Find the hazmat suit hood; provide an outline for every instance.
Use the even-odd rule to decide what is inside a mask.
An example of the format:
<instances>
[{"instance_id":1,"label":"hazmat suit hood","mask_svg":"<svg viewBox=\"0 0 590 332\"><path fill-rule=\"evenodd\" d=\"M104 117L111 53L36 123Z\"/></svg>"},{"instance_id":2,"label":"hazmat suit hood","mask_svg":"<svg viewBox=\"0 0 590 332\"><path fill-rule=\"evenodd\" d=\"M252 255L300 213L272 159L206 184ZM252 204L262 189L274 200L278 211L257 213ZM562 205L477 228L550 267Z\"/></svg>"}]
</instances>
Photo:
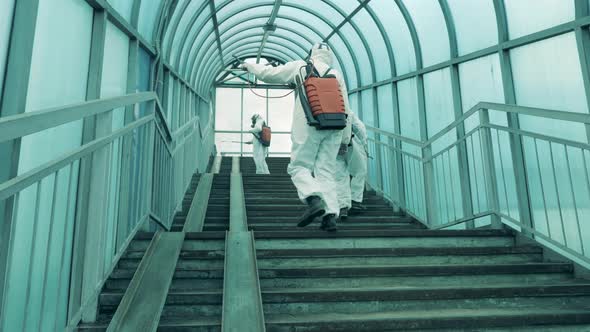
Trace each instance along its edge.
<instances>
[{"instance_id":1,"label":"hazmat suit hood","mask_svg":"<svg viewBox=\"0 0 590 332\"><path fill-rule=\"evenodd\" d=\"M311 50L311 54L310 58L314 64L322 63L328 66L332 66L333 62L333 53L327 44L321 43L316 43Z\"/></svg>"}]
</instances>

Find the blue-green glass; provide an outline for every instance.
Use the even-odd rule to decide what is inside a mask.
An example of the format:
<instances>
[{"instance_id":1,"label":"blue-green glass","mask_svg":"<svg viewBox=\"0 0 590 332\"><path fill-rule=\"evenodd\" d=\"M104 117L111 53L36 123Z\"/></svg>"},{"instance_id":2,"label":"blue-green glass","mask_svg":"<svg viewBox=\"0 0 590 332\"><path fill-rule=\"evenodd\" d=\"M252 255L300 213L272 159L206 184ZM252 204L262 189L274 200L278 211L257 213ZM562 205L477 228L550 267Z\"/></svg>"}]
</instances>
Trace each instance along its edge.
<instances>
[{"instance_id":1,"label":"blue-green glass","mask_svg":"<svg viewBox=\"0 0 590 332\"><path fill-rule=\"evenodd\" d=\"M358 64L358 68L360 71L360 82L361 86L369 84L375 82L375 78L373 75L373 69L369 58L370 54L370 50L366 50L359 36L349 23L346 23L341 29L341 33L342 37L346 39L351 43L353 50L353 55L356 59ZM390 70L387 68L380 68L380 70Z\"/></svg>"},{"instance_id":2,"label":"blue-green glass","mask_svg":"<svg viewBox=\"0 0 590 332\"><path fill-rule=\"evenodd\" d=\"M125 95L127 92L127 79L129 47L129 37L111 23L108 23L106 32L101 93L101 97L105 98ZM105 180L108 184L106 200L106 218L104 225L105 238L104 265L106 268L110 267L115 254L116 246L116 233L118 217L119 203L119 196L118 198L119 189L121 162L121 139L114 141L107 153L110 153L110 166L108 169L108 174ZM124 108L113 110L112 117L112 131L118 130L124 126Z\"/></svg>"},{"instance_id":3,"label":"blue-green glass","mask_svg":"<svg viewBox=\"0 0 590 332\"><path fill-rule=\"evenodd\" d=\"M447 2L451 11L452 17L455 27L459 55L463 55L488 47L498 44L497 25L493 0L452 0Z\"/></svg>"},{"instance_id":4,"label":"blue-green glass","mask_svg":"<svg viewBox=\"0 0 590 332\"><path fill-rule=\"evenodd\" d=\"M511 39L517 38L526 35L564 23L574 19L574 1L552 0L504 0L508 22L509 34ZM530 9L535 7L535 11Z\"/></svg>"},{"instance_id":5,"label":"blue-green glass","mask_svg":"<svg viewBox=\"0 0 590 332\"><path fill-rule=\"evenodd\" d=\"M409 0L404 0L403 2L409 11L416 28L421 46L423 62L423 66L427 67L450 59L450 49L448 33L443 14L439 4L437 0L423 0L419 1Z\"/></svg>"},{"instance_id":6,"label":"blue-green glass","mask_svg":"<svg viewBox=\"0 0 590 332\"><path fill-rule=\"evenodd\" d=\"M421 140L420 131L420 126L417 91L416 81L415 77L398 82L398 95L399 101L400 121L401 135L407 137L417 140ZM415 154L419 153L419 149L412 145L404 143L402 146L404 150Z\"/></svg>"},{"instance_id":7,"label":"blue-green glass","mask_svg":"<svg viewBox=\"0 0 590 332\"><path fill-rule=\"evenodd\" d=\"M56 185L52 174L44 179L39 193L37 184L19 194L16 210L13 233L13 246L10 252L5 298L4 315L9 318L0 323L0 331L38 330L43 326L54 324L63 331L67 307L60 300L67 288L59 290L60 293L48 293L51 297L44 299L44 290L58 288L57 284L42 284L46 276L54 280L61 278L68 278L70 257L66 257L67 263L62 270L52 270L46 269L48 263L46 255L55 253L66 239L62 237L57 243L49 242L49 227L62 230L71 220L51 218L52 210L61 213L70 205L75 205L75 196L67 196L68 181L61 181ZM84 101L86 97L86 84L88 72L92 19L92 8L84 2L70 0L40 1L31 66L31 73L25 113ZM23 173L58 157L78 147L81 141L82 121L78 121L22 137L18 173ZM44 306L55 306L56 316L52 317L43 316ZM61 172L59 178L73 176L71 169Z\"/></svg>"},{"instance_id":8,"label":"blue-green glass","mask_svg":"<svg viewBox=\"0 0 590 332\"><path fill-rule=\"evenodd\" d=\"M151 1L141 1L141 5L139 14L138 25L138 29L141 34L148 40L153 40L154 38L153 34L155 25L157 22L157 18L161 4L162 4L163 0L153 0Z\"/></svg>"},{"instance_id":9,"label":"blue-green glass","mask_svg":"<svg viewBox=\"0 0 590 332\"><path fill-rule=\"evenodd\" d=\"M181 19L176 33L173 38L171 53L171 57L172 63L176 63L179 53L181 54L179 68L181 63L182 65L192 45L188 43L194 39L195 35L199 35L202 38L197 38L196 44L206 37L206 33L210 32L212 28L212 23L207 24L205 28L197 31L197 27L201 27L210 14L209 6L205 6L203 10L197 14L197 18L193 21L194 12L202 7L200 2L191 2L185 13ZM187 41L181 40L187 32L188 29Z\"/></svg>"},{"instance_id":10,"label":"blue-green glass","mask_svg":"<svg viewBox=\"0 0 590 332\"><path fill-rule=\"evenodd\" d=\"M309 0L286 0L282 2L283 6L288 5L294 5L303 7L310 10L314 13L319 16L321 15L321 19L334 25L340 24L344 19L347 14L346 8L341 8L344 3L351 5L354 5L354 1L341 1L335 4L339 8L334 8L327 3L323 1ZM285 7L281 7L279 11L279 15L282 14Z\"/></svg>"},{"instance_id":11,"label":"blue-green glass","mask_svg":"<svg viewBox=\"0 0 590 332\"><path fill-rule=\"evenodd\" d=\"M588 113L588 107L577 49L575 36L572 32L511 50L512 69L517 102L519 105L545 108L571 112ZM583 125L528 116L520 116L521 128L554 136L587 142L585 129Z\"/></svg>"},{"instance_id":12,"label":"blue-green glass","mask_svg":"<svg viewBox=\"0 0 590 332\"><path fill-rule=\"evenodd\" d=\"M397 75L405 74L416 69L416 60L415 53L409 29L398 7L393 0L372 0L368 6L374 10L377 16L383 25L391 42L394 52Z\"/></svg>"},{"instance_id":13,"label":"blue-green glass","mask_svg":"<svg viewBox=\"0 0 590 332\"><path fill-rule=\"evenodd\" d=\"M460 82L462 107L463 113L467 112L474 106L481 102L504 103L504 93L502 81L499 57L496 53L492 55L476 59L459 65L459 76ZM506 114L504 113L490 112L490 121L496 124L507 125ZM468 118L465 124L467 133L480 124L478 113Z\"/></svg>"},{"instance_id":14,"label":"blue-green glass","mask_svg":"<svg viewBox=\"0 0 590 332\"><path fill-rule=\"evenodd\" d=\"M363 9L354 16L352 20L360 29L361 37L367 41L369 48L370 49L366 50L376 65L376 81L384 80L392 77L391 64L394 59L390 59L385 46L385 40L378 27L366 9ZM351 29L347 29L342 31L347 34Z\"/></svg>"},{"instance_id":15,"label":"blue-green glass","mask_svg":"<svg viewBox=\"0 0 590 332\"><path fill-rule=\"evenodd\" d=\"M252 6L252 3L241 1L233 1L227 5L222 8L217 10L217 18L219 23L225 21L229 24L233 24L231 23L242 20L246 17L259 15L263 15L270 16L273 6L273 2L269 2L259 3L265 5L260 5Z\"/></svg>"},{"instance_id":16,"label":"blue-green glass","mask_svg":"<svg viewBox=\"0 0 590 332\"><path fill-rule=\"evenodd\" d=\"M126 20L129 22L131 18L131 14L133 5L133 1L131 0L107 0L110 5Z\"/></svg>"},{"instance_id":17,"label":"blue-green glass","mask_svg":"<svg viewBox=\"0 0 590 332\"><path fill-rule=\"evenodd\" d=\"M348 81L346 82L348 90L351 90L360 86L359 79L357 76L356 72L357 69L353 60L354 55L350 54L346 46L342 40L338 35L334 35L330 40L334 52L338 52L341 56L342 62L340 65L341 71L346 72L347 77Z\"/></svg>"},{"instance_id":18,"label":"blue-green glass","mask_svg":"<svg viewBox=\"0 0 590 332\"><path fill-rule=\"evenodd\" d=\"M5 70L9 44L10 34L12 24L14 5L14 0L8 0L0 3L0 95L3 89L4 76Z\"/></svg>"}]
</instances>

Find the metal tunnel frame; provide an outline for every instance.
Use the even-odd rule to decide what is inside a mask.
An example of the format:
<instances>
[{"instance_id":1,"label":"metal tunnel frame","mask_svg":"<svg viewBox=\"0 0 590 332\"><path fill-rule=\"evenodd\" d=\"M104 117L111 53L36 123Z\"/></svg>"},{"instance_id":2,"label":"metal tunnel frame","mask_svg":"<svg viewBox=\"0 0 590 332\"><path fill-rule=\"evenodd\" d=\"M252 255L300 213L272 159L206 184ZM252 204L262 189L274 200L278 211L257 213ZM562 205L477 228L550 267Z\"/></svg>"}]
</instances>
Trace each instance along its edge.
<instances>
[{"instance_id":1,"label":"metal tunnel frame","mask_svg":"<svg viewBox=\"0 0 590 332\"><path fill-rule=\"evenodd\" d=\"M215 117L210 118L206 127L200 122L215 109L216 87L240 88L240 84L227 85L225 72L231 65L234 55L257 59L271 59L284 63L304 57L315 42L322 41L330 45L346 81L353 108L363 119L372 119L369 138L376 144L388 144L391 149L400 152L393 157L376 148L370 184L399 198L395 202L397 210L406 207L406 189L420 184L420 179L407 177L408 173L423 180L424 220L438 220L434 156L441 153L432 150L433 137L440 138L437 133L429 132L425 76L440 70L449 70L454 132L457 151L453 161L459 166L462 216L476 216L474 200L467 138L474 132L466 128L460 72L461 64L492 55L498 55L504 105L485 103L480 108L484 143L481 148L489 153L490 129L500 130L490 121L487 106L502 110L507 124L505 132L509 138L509 158L514 174L518 213L524 234L534 238L534 219L524 137L520 116L536 112L554 120L567 119L568 115L520 106L511 54L515 49L566 34L573 34L585 93L585 106L590 111L590 0L563 0L574 4L575 17L569 21L514 38L509 35L509 15L505 0L493 0L497 44L464 54L460 53L460 37L450 0L431 0L443 17L450 54L444 60L430 65L425 59L428 47L420 37L419 22L413 15L408 0L382 0L393 10L399 11L409 35L414 58L408 72L399 69L396 61L402 57L396 50L396 42L372 5L376 0L341 1L337 0L250 0L152 0L156 6L149 32L141 31L140 26L148 19L141 14L148 0L131 0L130 13L126 18L113 6L114 0L84 0L93 9L86 104L62 106L48 110L61 117L68 110L82 116L84 111L96 111L97 105L125 108L124 125L149 125L160 140L153 152L171 156L169 160L156 160L145 168L152 173L155 168L170 171L173 157L193 135L207 136L215 131ZM22 120L27 106L36 28L41 0L17 0L15 4L6 71L3 79L11 84L3 86L0 92L0 125L7 126L4 118L11 117ZM129 38L129 47L126 95L111 99L102 97L101 84L103 69L106 29L110 22ZM22 136L0 132L0 151L11 158L0 159L0 193L11 185L1 186L19 175ZM69 318L73 322L96 317L96 290L82 285L93 284L97 270L71 272L84 274L71 289L70 299L74 302L86 297L87 302L74 305L88 310L74 310ZM80 161L76 219L95 220L76 232L91 232L98 222L87 207L92 206L92 162ZM419 133L417 140L402 136L403 105L400 99L400 81L415 79L416 105ZM0 223L0 272L9 264L10 234L14 231L15 197L9 196L0 206L0 216L9 222ZM83 120L82 145L117 135L109 125L109 116ZM150 92L138 93L136 78L141 49L150 56ZM405 167L405 144L418 146L420 166L416 170ZM136 106L148 102L154 116L136 124L132 114ZM572 145L585 150L590 140L590 125L586 113L576 121L584 127L586 142ZM368 28L354 20L360 13L368 17L379 36L366 36ZM380 106L380 93L388 88L391 92L390 109ZM152 212L147 217L166 227L167 211L162 216ZM501 227L503 215L490 213L492 227ZM502 190L492 176L487 184L492 195ZM384 115L392 115L394 124L390 132L383 130L386 122ZM23 131L32 134L35 128L45 128L40 120ZM74 258L75 262L96 259L90 253ZM263 89L281 89L278 85L254 85ZM465 222L467 229L476 227L473 218ZM88 239L90 245L102 246L96 239ZM492 201L491 211L500 210L496 202ZM0 285L4 285L6 276L0 275ZM124 210L119 219L127 218L128 212ZM0 286L0 299L4 298L4 288ZM388 75L382 78L380 70L386 70ZM387 170L383 164L396 165ZM494 160L486 160L488 169ZM377 52L383 52L384 56L378 59ZM397 179L397 186L392 183L391 177ZM556 140L564 145L572 142Z\"/></svg>"}]
</instances>

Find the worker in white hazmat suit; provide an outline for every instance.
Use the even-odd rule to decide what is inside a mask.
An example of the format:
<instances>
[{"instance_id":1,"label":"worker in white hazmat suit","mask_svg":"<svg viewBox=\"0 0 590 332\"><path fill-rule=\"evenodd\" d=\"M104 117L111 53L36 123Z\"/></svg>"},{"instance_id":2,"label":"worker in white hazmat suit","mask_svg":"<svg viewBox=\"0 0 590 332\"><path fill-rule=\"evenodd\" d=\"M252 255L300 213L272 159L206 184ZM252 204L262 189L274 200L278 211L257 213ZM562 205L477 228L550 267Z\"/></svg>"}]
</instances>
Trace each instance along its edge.
<instances>
[{"instance_id":1,"label":"worker in white hazmat suit","mask_svg":"<svg viewBox=\"0 0 590 332\"><path fill-rule=\"evenodd\" d=\"M350 209L351 213L358 213L367 209L362 204L367 174L368 148L366 127L363 122L354 113L349 116L352 126L353 135L352 142L352 147L348 153L347 158L348 170L352 178L350 182L351 186L351 205Z\"/></svg>"},{"instance_id":2,"label":"worker in white hazmat suit","mask_svg":"<svg viewBox=\"0 0 590 332\"><path fill-rule=\"evenodd\" d=\"M318 130L308 124L300 98L296 98L293 115L291 141L292 139L291 161L288 167L288 171L302 201L308 204L308 208L298 222L298 226L303 227L308 225L317 217L323 216L320 228L327 231L336 231L336 224L339 213L339 208L336 190L336 185L333 174L336 160L341 144L347 146L350 140L350 121L344 130ZM297 84L297 77L301 81L305 80L307 60L296 60L276 67L246 63L242 64L242 68L253 74L259 79L267 83L284 84ZM349 106L347 89L341 73L331 68L334 56L328 45L321 43L314 45L310 52L309 59L317 71L322 74L329 72L336 76L344 102L345 112L349 113Z\"/></svg>"},{"instance_id":3,"label":"worker in white hazmat suit","mask_svg":"<svg viewBox=\"0 0 590 332\"><path fill-rule=\"evenodd\" d=\"M352 194L351 191L351 183L350 174L348 168L348 153L352 152L352 147L349 143L349 147L346 153L339 153L336 160L334 172L334 176L336 181L336 190L338 197L338 202L340 210L339 215L340 215L340 219L345 220L348 216L348 212L351 207Z\"/></svg>"},{"instance_id":4,"label":"worker in white hazmat suit","mask_svg":"<svg viewBox=\"0 0 590 332\"><path fill-rule=\"evenodd\" d=\"M262 132L263 127L265 123L264 119L258 114L254 114L251 119L252 120L251 129L248 131L253 134L254 137L252 141L253 147L253 157L256 167L256 174L270 174L266 161L266 157L268 153L268 147L264 146L260 141L260 136Z\"/></svg>"},{"instance_id":5,"label":"worker in white hazmat suit","mask_svg":"<svg viewBox=\"0 0 590 332\"><path fill-rule=\"evenodd\" d=\"M341 218L344 219L348 216L349 209L352 213L358 213L367 210L362 204L367 174L367 143L366 128L355 113L350 112L349 116L352 126L353 135L346 154L339 155L337 159L337 168L335 172L336 176L338 197Z\"/></svg>"}]
</instances>

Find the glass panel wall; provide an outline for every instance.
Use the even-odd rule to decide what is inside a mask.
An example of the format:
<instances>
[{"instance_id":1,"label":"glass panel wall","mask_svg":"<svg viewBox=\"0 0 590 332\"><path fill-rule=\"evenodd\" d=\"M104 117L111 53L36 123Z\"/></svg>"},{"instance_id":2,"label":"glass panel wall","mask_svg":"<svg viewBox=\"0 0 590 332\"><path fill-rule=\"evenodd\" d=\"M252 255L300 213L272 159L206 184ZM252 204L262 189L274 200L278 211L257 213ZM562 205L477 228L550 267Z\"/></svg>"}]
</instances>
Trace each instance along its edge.
<instances>
[{"instance_id":1,"label":"glass panel wall","mask_svg":"<svg viewBox=\"0 0 590 332\"><path fill-rule=\"evenodd\" d=\"M394 53L397 75L403 75L416 69L416 60L415 53L409 29L400 11L398 6L391 1L387 0L372 0L368 6L375 11L377 16L383 25L394 50Z\"/></svg>"},{"instance_id":2,"label":"glass panel wall","mask_svg":"<svg viewBox=\"0 0 590 332\"><path fill-rule=\"evenodd\" d=\"M13 237L7 280L8 287L5 293L4 317L10 317L1 321L0 331L47 330L64 329L67 316L67 301L74 215L69 211L75 207L76 189L70 185L77 183L77 164L47 177L37 185L30 186L19 194L14 220ZM85 3L75 0L39 1L39 13L36 26L31 67L30 81L25 112L30 112L85 101L86 92L92 23L92 8ZM80 145L82 134L82 120L22 137L18 174L22 174L58 157ZM50 287L44 287L45 278L56 282Z\"/></svg>"},{"instance_id":3,"label":"glass panel wall","mask_svg":"<svg viewBox=\"0 0 590 332\"><path fill-rule=\"evenodd\" d=\"M15 0L9 0L7 1L3 1L0 4L0 96L2 95L6 64L8 52L13 15Z\"/></svg>"},{"instance_id":4,"label":"glass panel wall","mask_svg":"<svg viewBox=\"0 0 590 332\"><path fill-rule=\"evenodd\" d=\"M545 29L570 21L574 19L574 1L554 0L504 0L508 24L510 38L513 39L520 37Z\"/></svg>"}]
</instances>

